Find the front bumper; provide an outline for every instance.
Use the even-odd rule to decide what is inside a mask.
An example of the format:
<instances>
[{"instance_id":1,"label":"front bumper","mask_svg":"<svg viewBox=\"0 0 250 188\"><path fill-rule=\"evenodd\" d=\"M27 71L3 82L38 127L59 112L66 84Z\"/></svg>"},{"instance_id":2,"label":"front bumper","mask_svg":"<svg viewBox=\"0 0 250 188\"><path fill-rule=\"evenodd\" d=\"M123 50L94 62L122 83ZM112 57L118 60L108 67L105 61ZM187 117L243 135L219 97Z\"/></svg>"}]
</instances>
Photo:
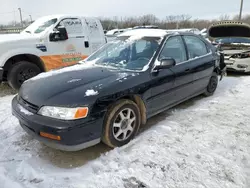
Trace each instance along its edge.
<instances>
[{"instance_id":1,"label":"front bumper","mask_svg":"<svg viewBox=\"0 0 250 188\"><path fill-rule=\"evenodd\" d=\"M250 72L250 58L245 58L247 59L233 59L225 60L226 65L227 69L227 71L238 72L243 72L247 73Z\"/></svg>"},{"instance_id":2,"label":"front bumper","mask_svg":"<svg viewBox=\"0 0 250 188\"><path fill-rule=\"evenodd\" d=\"M3 79L3 74L4 72L3 68L0 68L0 83L1 83Z\"/></svg>"},{"instance_id":3,"label":"front bumper","mask_svg":"<svg viewBox=\"0 0 250 188\"><path fill-rule=\"evenodd\" d=\"M50 147L61 150L66 151L76 151L98 144L101 140L103 118L89 120L85 119L69 121L59 120L31 113L24 113L20 110L19 105L20 105L16 96L12 101L12 112L15 117L19 120L20 124L25 131L30 135L39 141ZM40 131L59 136L62 137L60 141L50 139L40 136ZM21 107L25 108L24 106Z\"/></svg>"}]
</instances>

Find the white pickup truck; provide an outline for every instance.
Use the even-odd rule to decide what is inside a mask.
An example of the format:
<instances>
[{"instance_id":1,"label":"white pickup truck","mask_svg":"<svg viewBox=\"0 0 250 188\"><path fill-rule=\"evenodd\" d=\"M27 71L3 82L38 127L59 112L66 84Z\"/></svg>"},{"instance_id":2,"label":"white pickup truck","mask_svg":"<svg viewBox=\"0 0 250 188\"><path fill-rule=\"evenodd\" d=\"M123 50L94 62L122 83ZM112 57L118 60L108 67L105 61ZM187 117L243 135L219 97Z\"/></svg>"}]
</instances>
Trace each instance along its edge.
<instances>
[{"instance_id":1,"label":"white pickup truck","mask_svg":"<svg viewBox=\"0 0 250 188\"><path fill-rule=\"evenodd\" d=\"M78 16L66 15L52 15L50 16L43 17L37 20L19 34L6 34L0 35L0 81L8 82L11 87L15 89L18 89L24 81L42 72L74 64L85 58L96 50L101 46L106 43L104 32L101 24L98 19Z\"/></svg>"}]
</instances>

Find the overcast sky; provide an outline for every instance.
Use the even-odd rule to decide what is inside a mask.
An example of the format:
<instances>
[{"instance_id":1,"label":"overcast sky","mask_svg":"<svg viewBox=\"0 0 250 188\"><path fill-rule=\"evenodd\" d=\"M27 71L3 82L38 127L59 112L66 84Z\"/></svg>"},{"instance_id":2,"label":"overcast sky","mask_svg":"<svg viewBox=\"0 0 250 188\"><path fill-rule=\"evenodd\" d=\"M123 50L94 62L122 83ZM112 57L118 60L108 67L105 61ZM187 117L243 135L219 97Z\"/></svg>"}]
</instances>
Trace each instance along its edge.
<instances>
[{"instance_id":1,"label":"overcast sky","mask_svg":"<svg viewBox=\"0 0 250 188\"><path fill-rule=\"evenodd\" d=\"M104 17L123 16L139 16L145 14L153 14L160 18L163 18L168 15L173 15L188 14L195 18L216 18L223 14L236 14L239 12L240 4L240 0L139 0L69 0L5 0L0 0L2 1L0 8L0 23L6 23L13 20L19 21L19 14L17 11L18 7L21 7L23 11L23 16L25 20L32 14L33 19L50 14L79 14L87 16L100 16ZM243 13L245 14L250 13L250 0L244 0L244 6Z\"/></svg>"}]
</instances>

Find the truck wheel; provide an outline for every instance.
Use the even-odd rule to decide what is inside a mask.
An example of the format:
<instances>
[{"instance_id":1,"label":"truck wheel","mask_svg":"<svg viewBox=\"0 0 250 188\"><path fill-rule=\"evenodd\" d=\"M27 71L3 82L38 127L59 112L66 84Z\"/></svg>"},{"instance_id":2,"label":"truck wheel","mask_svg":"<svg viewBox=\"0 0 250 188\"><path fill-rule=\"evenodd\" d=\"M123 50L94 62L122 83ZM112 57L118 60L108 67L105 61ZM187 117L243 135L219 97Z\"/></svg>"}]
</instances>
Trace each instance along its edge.
<instances>
[{"instance_id":1,"label":"truck wheel","mask_svg":"<svg viewBox=\"0 0 250 188\"><path fill-rule=\"evenodd\" d=\"M141 121L140 117L140 112L138 107L133 101L129 100L120 100L113 105L107 113L104 122L102 141L109 146L113 148L116 147L122 146L126 144L132 139L133 139L136 134L137 133L140 126Z\"/></svg>"},{"instance_id":2,"label":"truck wheel","mask_svg":"<svg viewBox=\"0 0 250 188\"><path fill-rule=\"evenodd\" d=\"M41 72L40 68L34 64L27 61L21 61L19 62L14 64L10 69L7 77L8 83L11 87L17 90L19 89L24 81L29 79L37 75Z\"/></svg>"},{"instance_id":3,"label":"truck wheel","mask_svg":"<svg viewBox=\"0 0 250 188\"><path fill-rule=\"evenodd\" d=\"M209 96L213 95L214 93L217 88L218 82L218 77L217 73L213 72L212 76L211 77L205 92L204 91L204 95L208 97Z\"/></svg>"}]
</instances>

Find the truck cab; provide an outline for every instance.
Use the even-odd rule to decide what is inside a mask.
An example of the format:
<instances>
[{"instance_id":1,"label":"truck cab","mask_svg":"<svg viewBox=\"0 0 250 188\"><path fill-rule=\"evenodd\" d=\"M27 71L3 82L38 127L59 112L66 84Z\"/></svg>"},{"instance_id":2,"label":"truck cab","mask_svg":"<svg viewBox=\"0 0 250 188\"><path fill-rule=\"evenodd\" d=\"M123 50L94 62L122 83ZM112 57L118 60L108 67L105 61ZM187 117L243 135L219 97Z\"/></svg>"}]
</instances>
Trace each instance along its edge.
<instances>
[{"instance_id":1,"label":"truck cab","mask_svg":"<svg viewBox=\"0 0 250 188\"><path fill-rule=\"evenodd\" d=\"M98 19L78 16L66 15L50 15L38 19L25 29L19 34L8 34L0 35L0 81L8 82L11 87L18 90L24 81L42 72L48 71L59 68L72 65L85 58L106 43L104 32L101 24Z\"/></svg>"}]
</instances>

